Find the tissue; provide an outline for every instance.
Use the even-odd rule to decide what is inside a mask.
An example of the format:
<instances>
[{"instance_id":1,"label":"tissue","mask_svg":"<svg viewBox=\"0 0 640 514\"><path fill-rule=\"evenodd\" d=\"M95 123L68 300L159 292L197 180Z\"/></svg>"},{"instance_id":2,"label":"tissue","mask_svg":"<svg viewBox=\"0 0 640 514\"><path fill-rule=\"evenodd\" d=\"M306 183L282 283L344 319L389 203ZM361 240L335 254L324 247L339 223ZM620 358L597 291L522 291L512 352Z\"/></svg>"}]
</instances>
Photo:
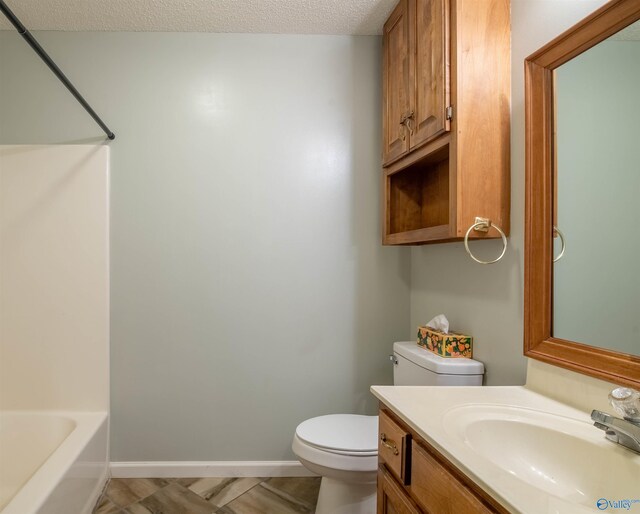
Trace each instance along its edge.
<instances>
[{"instance_id":1,"label":"tissue","mask_svg":"<svg viewBox=\"0 0 640 514\"><path fill-rule=\"evenodd\" d=\"M432 328L445 334L449 334L449 322L444 314L439 314L426 323L426 326Z\"/></svg>"}]
</instances>

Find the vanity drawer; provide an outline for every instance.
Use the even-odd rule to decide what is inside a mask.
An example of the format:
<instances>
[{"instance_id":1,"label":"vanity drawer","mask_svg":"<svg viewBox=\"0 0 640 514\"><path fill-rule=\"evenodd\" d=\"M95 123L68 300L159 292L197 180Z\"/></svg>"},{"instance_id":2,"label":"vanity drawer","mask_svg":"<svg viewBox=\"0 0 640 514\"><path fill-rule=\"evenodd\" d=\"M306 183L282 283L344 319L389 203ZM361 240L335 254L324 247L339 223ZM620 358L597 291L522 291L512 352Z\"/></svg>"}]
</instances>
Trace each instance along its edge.
<instances>
[{"instance_id":1,"label":"vanity drawer","mask_svg":"<svg viewBox=\"0 0 640 514\"><path fill-rule=\"evenodd\" d=\"M408 469L411 435L403 428L384 410L380 410L379 417L379 430L378 451L379 461L385 464L388 469L403 483L409 483L409 477Z\"/></svg>"},{"instance_id":2,"label":"vanity drawer","mask_svg":"<svg viewBox=\"0 0 640 514\"><path fill-rule=\"evenodd\" d=\"M493 509L472 492L466 484L453 474L429 451L417 444L413 444L411 455L411 473L412 477L411 484L407 487L412 497L427 513L436 514L474 514L497 513Z\"/></svg>"}]
</instances>

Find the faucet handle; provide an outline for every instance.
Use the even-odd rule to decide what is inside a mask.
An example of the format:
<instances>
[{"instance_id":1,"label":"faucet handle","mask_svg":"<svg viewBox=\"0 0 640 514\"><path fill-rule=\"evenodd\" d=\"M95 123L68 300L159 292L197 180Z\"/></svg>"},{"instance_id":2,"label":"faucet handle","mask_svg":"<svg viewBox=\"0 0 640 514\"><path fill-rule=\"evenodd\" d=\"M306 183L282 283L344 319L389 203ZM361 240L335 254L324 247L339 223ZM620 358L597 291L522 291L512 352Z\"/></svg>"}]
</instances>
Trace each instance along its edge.
<instances>
[{"instance_id":1,"label":"faucet handle","mask_svg":"<svg viewBox=\"0 0 640 514\"><path fill-rule=\"evenodd\" d=\"M640 422L640 392L629 388L621 387L611 391L609 395L609 401L614 410L626 420L636 423Z\"/></svg>"}]
</instances>

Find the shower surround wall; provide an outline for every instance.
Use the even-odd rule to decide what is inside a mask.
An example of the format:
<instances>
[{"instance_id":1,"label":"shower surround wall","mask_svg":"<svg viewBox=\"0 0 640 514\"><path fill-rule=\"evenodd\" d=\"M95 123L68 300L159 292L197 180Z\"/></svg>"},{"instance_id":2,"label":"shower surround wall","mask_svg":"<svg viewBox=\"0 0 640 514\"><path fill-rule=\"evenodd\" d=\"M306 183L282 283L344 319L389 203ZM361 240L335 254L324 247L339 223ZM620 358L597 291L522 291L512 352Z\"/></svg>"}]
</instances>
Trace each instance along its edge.
<instances>
[{"instance_id":1,"label":"shower surround wall","mask_svg":"<svg viewBox=\"0 0 640 514\"><path fill-rule=\"evenodd\" d=\"M48 410L109 411L109 280L108 147L88 146L0 146L0 410Z\"/></svg>"},{"instance_id":2,"label":"shower surround wall","mask_svg":"<svg viewBox=\"0 0 640 514\"><path fill-rule=\"evenodd\" d=\"M109 359L109 183L108 172L109 148L102 146L0 146L0 417L0 452L3 460L0 466L0 510L5 514L89 514L106 480L108 468Z\"/></svg>"}]
</instances>

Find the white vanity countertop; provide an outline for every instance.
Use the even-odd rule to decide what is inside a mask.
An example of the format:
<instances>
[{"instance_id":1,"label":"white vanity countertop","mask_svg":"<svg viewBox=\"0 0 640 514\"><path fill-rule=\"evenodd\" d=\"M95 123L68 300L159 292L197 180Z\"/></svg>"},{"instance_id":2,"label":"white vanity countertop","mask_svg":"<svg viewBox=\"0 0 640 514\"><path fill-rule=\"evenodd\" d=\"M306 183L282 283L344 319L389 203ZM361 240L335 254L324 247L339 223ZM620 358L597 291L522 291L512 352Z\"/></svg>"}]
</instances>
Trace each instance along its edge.
<instances>
[{"instance_id":1,"label":"white vanity countertop","mask_svg":"<svg viewBox=\"0 0 640 514\"><path fill-rule=\"evenodd\" d=\"M372 393L410 427L509 511L527 514L576 514L601 511L595 506L598 500L640 499L640 456L605 439L604 433L593 426L589 414L522 387L499 387L371 386ZM640 502L631 505L630 512L640 511ZM500 442L495 453L488 444L495 444L496 439ZM632 495L617 496L632 489ZM490 422L473 425L477 420Z\"/></svg>"}]
</instances>

